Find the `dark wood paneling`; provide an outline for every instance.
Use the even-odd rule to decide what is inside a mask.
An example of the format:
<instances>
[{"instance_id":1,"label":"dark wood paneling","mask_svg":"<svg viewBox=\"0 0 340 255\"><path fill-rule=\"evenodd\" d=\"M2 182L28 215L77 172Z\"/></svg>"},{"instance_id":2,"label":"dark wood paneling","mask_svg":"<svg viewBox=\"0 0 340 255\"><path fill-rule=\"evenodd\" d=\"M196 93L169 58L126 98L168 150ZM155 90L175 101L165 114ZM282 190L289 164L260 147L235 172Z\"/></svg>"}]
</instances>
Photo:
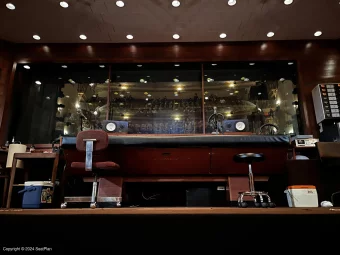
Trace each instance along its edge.
<instances>
[{"instance_id":1,"label":"dark wood paneling","mask_svg":"<svg viewBox=\"0 0 340 255\"><path fill-rule=\"evenodd\" d=\"M14 76L13 68L15 68L13 65L13 54L12 45L6 42L0 41L0 143L2 146L5 142L8 127L8 123L9 118L8 113L9 113L8 109L11 103L12 87L13 80Z\"/></svg>"},{"instance_id":2,"label":"dark wood paneling","mask_svg":"<svg viewBox=\"0 0 340 255\"><path fill-rule=\"evenodd\" d=\"M180 176L187 175L213 175L217 176L236 175L248 175L248 164L235 163L233 159L235 154L249 152L259 152L264 153L266 157L264 162L254 163L253 169L255 176L262 175L282 174L285 169L285 165L288 147L263 147L257 148L249 146L239 146L235 148L214 148L210 147L192 148L186 147L180 148L136 147L110 146L108 151L100 152L100 155L96 155L94 161L101 161L112 160L120 165L124 175L153 175L157 176L172 175L176 175ZM73 147L64 148L64 153L67 164L67 170L71 170L73 174L78 174L77 170L70 169L70 164L75 161L84 162L85 154L79 152ZM81 169L78 173L85 173Z\"/></svg>"},{"instance_id":3,"label":"dark wood paneling","mask_svg":"<svg viewBox=\"0 0 340 255\"><path fill-rule=\"evenodd\" d=\"M209 174L210 166L210 148L183 148L179 149L173 148L122 148L121 155L118 161L125 173L138 175L139 174L146 175L144 174L159 175L185 175L196 174L205 175Z\"/></svg>"},{"instance_id":4,"label":"dark wood paneling","mask_svg":"<svg viewBox=\"0 0 340 255\"><path fill-rule=\"evenodd\" d=\"M313 134L318 137L317 125L315 121L314 110L312 102L311 91L316 84L324 82L340 82L340 66L339 61L340 57L339 40L325 41L319 40L317 41L286 41L223 43L194 43L172 44L69 44L19 44L15 45L15 61L20 63L33 62L62 63L134 63L169 62L242 61L269 61L278 60L297 61L299 77L299 93L303 127L306 134Z\"/></svg>"},{"instance_id":5,"label":"dark wood paneling","mask_svg":"<svg viewBox=\"0 0 340 255\"><path fill-rule=\"evenodd\" d=\"M227 174L244 175L248 174L248 164L236 163L233 159L234 155L241 153L263 153L265 156L265 161L256 163L254 163L252 168L254 175L265 174L282 174L285 169L285 164L287 157L287 148L283 147L263 147L259 148L253 147L247 146L249 147L223 148L213 148L211 158L211 173L217 175Z\"/></svg>"}]
</instances>

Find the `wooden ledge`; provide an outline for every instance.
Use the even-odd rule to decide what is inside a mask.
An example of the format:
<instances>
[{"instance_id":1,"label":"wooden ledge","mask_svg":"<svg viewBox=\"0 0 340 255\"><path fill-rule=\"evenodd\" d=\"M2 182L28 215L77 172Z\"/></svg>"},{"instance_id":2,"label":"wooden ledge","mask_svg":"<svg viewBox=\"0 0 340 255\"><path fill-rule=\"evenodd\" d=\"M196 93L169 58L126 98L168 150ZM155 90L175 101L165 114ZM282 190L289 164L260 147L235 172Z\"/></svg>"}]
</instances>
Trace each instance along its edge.
<instances>
[{"instance_id":1,"label":"wooden ledge","mask_svg":"<svg viewBox=\"0 0 340 255\"><path fill-rule=\"evenodd\" d=\"M77 209L0 209L0 216L3 215L191 215L195 214L200 215L311 215L340 214L340 208L268 208L198 208L188 208L184 207L182 208L117 208Z\"/></svg>"}]
</instances>

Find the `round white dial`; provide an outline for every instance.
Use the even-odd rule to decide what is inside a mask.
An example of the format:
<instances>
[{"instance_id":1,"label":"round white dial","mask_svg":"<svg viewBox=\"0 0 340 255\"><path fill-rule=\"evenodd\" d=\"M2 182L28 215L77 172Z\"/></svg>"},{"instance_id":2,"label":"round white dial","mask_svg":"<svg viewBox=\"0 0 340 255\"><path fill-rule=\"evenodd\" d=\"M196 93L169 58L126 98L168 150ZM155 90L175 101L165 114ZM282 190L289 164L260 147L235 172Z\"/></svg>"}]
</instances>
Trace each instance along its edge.
<instances>
[{"instance_id":1,"label":"round white dial","mask_svg":"<svg viewBox=\"0 0 340 255\"><path fill-rule=\"evenodd\" d=\"M106 130L110 132L113 132L116 128L116 124L114 123L108 123L106 126Z\"/></svg>"},{"instance_id":2,"label":"round white dial","mask_svg":"<svg viewBox=\"0 0 340 255\"><path fill-rule=\"evenodd\" d=\"M236 128L236 130L241 131L243 131L245 128L246 127L244 122L237 122L235 126Z\"/></svg>"}]
</instances>

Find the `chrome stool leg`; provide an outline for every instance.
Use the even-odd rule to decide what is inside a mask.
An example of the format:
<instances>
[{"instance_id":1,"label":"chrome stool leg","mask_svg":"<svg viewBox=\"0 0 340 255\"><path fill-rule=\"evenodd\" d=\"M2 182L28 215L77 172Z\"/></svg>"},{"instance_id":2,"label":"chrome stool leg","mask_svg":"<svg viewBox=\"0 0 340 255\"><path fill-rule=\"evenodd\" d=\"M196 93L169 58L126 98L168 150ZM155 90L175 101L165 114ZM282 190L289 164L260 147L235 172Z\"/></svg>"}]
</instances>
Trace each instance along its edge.
<instances>
[{"instance_id":1,"label":"chrome stool leg","mask_svg":"<svg viewBox=\"0 0 340 255\"><path fill-rule=\"evenodd\" d=\"M263 192L259 192L260 202L261 200L261 206L265 208L269 207L267 206L269 205L265 202L264 201L263 196L265 196L267 195Z\"/></svg>"},{"instance_id":2,"label":"chrome stool leg","mask_svg":"<svg viewBox=\"0 0 340 255\"><path fill-rule=\"evenodd\" d=\"M91 199L90 208L95 209L97 206L96 200L97 194L97 175L95 175L95 176L92 189L92 194Z\"/></svg>"},{"instance_id":3,"label":"chrome stool leg","mask_svg":"<svg viewBox=\"0 0 340 255\"><path fill-rule=\"evenodd\" d=\"M272 208L276 207L275 203L272 202L270 197L267 193L266 195L268 203L268 207Z\"/></svg>"},{"instance_id":4,"label":"chrome stool leg","mask_svg":"<svg viewBox=\"0 0 340 255\"><path fill-rule=\"evenodd\" d=\"M238 201L238 205L239 207L243 207L244 208L248 206L247 202L244 202L243 199L246 194L245 192L240 192L242 193L239 193Z\"/></svg>"},{"instance_id":5,"label":"chrome stool leg","mask_svg":"<svg viewBox=\"0 0 340 255\"><path fill-rule=\"evenodd\" d=\"M254 197L254 201L255 207L261 207L261 203L259 203L257 199L257 195L255 193ZM260 200L261 202L261 198L260 196Z\"/></svg>"}]
</instances>

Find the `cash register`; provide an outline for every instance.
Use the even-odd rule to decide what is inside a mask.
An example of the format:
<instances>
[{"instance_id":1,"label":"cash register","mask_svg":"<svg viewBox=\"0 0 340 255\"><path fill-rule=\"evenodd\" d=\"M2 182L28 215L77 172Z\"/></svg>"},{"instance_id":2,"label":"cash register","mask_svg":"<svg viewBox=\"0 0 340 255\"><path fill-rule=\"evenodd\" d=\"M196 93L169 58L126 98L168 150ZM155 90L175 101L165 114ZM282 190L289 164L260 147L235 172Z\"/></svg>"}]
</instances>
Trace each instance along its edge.
<instances>
[{"instance_id":1,"label":"cash register","mask_svg":"<svg viewBox=\"0 0 340 255\"><path fill-rule=\"evenodd\" d=\"M312 90L312 94L317 124L319 125L320 136L319 137L320 142L340 142L340 114L339 110L340 100L340 83L330 83L326 84L319 84Z\"/></svg>"}]
</instances>

